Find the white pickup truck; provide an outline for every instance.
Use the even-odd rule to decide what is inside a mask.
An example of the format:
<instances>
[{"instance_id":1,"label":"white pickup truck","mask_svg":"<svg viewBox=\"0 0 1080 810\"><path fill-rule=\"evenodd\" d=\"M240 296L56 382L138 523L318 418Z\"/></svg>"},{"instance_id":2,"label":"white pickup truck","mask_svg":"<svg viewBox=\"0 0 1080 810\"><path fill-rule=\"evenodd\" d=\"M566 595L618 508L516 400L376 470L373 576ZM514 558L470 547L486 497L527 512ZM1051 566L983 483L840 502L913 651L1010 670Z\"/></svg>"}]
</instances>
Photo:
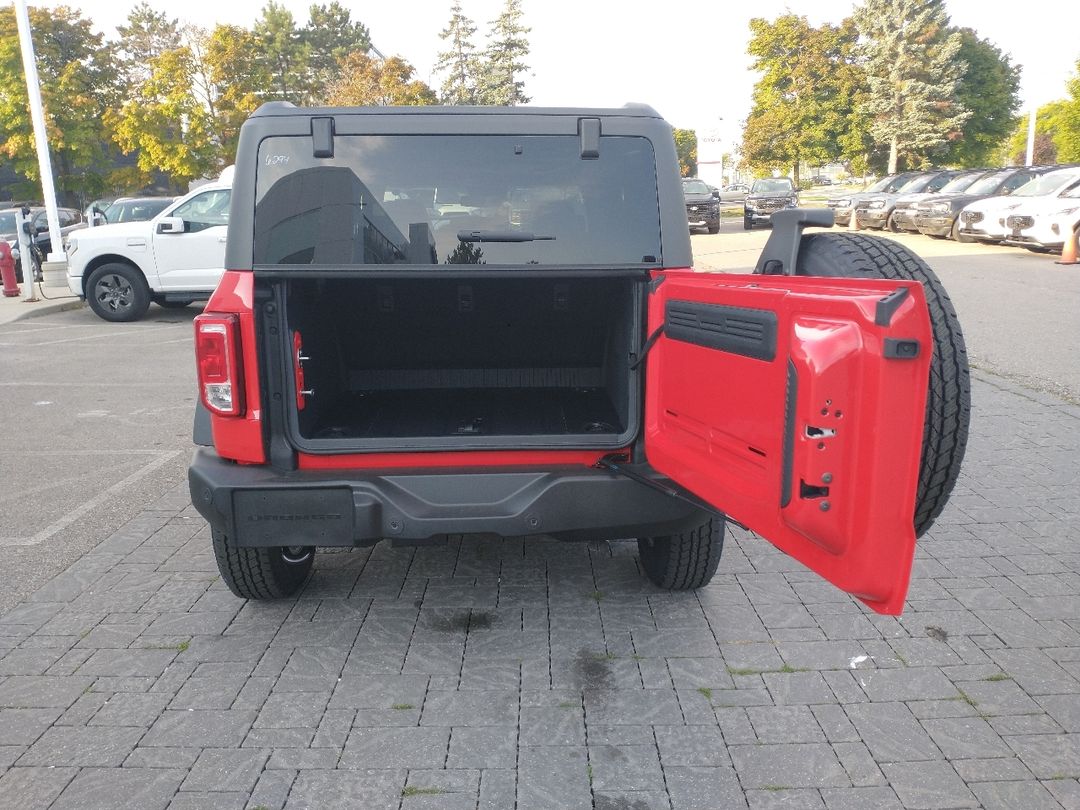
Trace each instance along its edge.
<instances>
[{"instance_id":1,"label":"white pickup truck","mask_svg":"<svg viewBox=\"0 0 1080 810\"><path fill-rule=\"evenodd\" d=\"M73 294L85 299L96 314L107 321L133 321L143 317L152 301L164 307L183 307L194 301L208 299L224 272L224 255L231 196L232 172L230 167L217 180L198 188L169 206L150 221L110 224L75 232L67 239L68 283Z\"/></svg>"}]
</instances>

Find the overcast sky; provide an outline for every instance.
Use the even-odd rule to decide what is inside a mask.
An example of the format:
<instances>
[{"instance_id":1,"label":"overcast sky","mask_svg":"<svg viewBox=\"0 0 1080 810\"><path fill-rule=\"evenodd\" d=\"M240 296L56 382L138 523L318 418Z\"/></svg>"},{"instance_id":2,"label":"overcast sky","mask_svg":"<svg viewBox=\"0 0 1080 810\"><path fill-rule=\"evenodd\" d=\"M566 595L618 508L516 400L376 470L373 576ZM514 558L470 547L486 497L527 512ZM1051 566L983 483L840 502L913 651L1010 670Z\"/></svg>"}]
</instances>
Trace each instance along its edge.
<instances>
[{"instance_id":1,"label":"overcast sky","mask_svg":"<svg viewBox=\"0 0 1080 810\"><path fill-rule=\"evenodd\" d=\"M675 126L705 130L717 128L724 141L738 139L748 111L754 80L746 53L749 19L753 16L771 19L787 11L807 15L812 23L838 22L851 13L854 3L836 0L755 0L751 3L722 2L637 4L623 0L522 0L526 24L531 27L526 91L534 104L552 106L620 106L629 100L651 104ZM1026 107L1065 96L1065 83L1080 58L1080 10L1069 0L1028 0L1022 3L1002 3L997 0L946 0L953 25L971 27L997 45L1023 67L1022 94ZM430 73L437 52L445 45L437 36L449 20L451 0L358 3L342 0L356 19L369 26L374 44L386 55L401 55L415 66L419 78L437 86L439 79ZM150 0L151 5L204 27L223 22L251 26L266 0L191 0L168 4ZM49 0L43 4L76 6L110 38L134 4L134 0ZM476 44L481 47L490 21L500 12L504 0L462 0L463 11L478 24ZM283 0L302 26L311 0Z\"/></svg>"}]
</instances>

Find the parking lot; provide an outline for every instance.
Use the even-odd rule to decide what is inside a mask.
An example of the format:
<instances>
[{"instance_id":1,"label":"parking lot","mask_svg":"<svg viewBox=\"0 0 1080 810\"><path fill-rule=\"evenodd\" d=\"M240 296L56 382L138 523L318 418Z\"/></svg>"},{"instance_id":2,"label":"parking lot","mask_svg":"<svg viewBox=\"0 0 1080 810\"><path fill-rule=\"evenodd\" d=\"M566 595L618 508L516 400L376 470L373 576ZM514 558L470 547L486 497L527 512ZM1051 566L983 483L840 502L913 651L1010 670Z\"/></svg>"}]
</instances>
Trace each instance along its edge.
<instances>
[{"instance_id":1,"label":"parking lot","mask_svg":"<svg viewBox=\"0 0 1080 810\"><path fill-rule=\"evenodd\" d=\"M151 310L150 319L134 324L104 324L84 309L0 326L0 382L9 413L0 459L0 563L7 574L0 584L0 808L519 808L689 809L764 808L1080 808L1080 372L1079 269L1019 250L904 237L941 275L960 312L974 365L972 438L959 484L945 513L920 543L907 608L899 619L874 615L753 535L731 528L717 578L699 593L661 593L639 574L633 542L570 545L542 539L466 537L443 546L319 554L314 575L297 599L248 604L230 595L218 578L206 526L188 503L185 476L194 393L190 311ZM768 235L726 220L720 235L693 237L697 266L718 271L748 270Z\"/></svg>"}]
</instances>

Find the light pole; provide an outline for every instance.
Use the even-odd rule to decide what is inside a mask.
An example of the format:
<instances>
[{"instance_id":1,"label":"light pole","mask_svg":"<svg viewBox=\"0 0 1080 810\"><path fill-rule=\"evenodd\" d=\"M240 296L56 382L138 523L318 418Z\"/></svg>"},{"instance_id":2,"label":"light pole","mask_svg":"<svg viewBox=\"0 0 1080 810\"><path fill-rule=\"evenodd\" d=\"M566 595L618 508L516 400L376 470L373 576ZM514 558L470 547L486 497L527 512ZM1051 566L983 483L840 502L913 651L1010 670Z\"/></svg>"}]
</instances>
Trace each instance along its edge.
<instances>
[{"instance_id":1,"label":"light pole","mask_svg":"<svg viewBox=\"0 0 1080 810\"><path fill-rule=\"evenodd\" d=\"M46 258L50 262L66 262L60 231L53 178L38 75L29 22L26 0L14 0L15 10L32 122L51 243L51 251ZM24 261L24 272L29 263Z\"/></svg>"}]
</instances>

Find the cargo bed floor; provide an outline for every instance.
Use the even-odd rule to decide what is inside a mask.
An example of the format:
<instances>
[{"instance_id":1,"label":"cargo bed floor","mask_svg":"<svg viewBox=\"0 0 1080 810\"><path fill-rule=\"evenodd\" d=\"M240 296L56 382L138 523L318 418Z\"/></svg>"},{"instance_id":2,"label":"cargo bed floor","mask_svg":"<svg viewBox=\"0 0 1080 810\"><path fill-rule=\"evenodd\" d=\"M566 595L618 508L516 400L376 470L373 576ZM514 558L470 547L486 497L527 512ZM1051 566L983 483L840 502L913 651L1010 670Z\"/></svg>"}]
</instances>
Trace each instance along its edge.
<instances>
[{"instance_id":1,"label":"cargo bed floor","mask_svg":"<svg viewBox=\"0 0 1080 810\"><path fill-rule=\"evenodd\" d=\"M377 391L343 395L331 407L322 402L322 416L309 437L322 439L468 436L608 434L620 433L625 429L604 389L522 388L518 389L426 389L403 391Z\"/></svg>"}]
</instances>

